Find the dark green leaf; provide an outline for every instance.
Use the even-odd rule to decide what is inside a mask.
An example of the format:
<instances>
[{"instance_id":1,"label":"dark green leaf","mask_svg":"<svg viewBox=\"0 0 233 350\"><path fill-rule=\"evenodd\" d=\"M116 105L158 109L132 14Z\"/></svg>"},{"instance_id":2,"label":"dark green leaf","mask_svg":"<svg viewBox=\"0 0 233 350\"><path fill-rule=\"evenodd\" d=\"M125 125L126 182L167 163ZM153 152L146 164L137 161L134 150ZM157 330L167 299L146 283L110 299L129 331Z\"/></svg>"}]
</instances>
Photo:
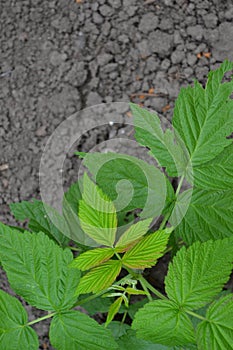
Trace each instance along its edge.
<instances>
[{"instance_id":1,"label":"dark green leaf","mask_svg":"<svg viewBox=\"0 0 233 350\"><path fill-rule=\"evenodd\" d=\"M214 241L210 241L203 243L197 242L187 249L184 247L180 250L169 265L169 269L165 281L165 286L166 292L170 299L175 302L183 308L192 309L198 309L204 306L208 303L212 301L215 296L222 290L223 286L229 278L233 265L233 238L226 238L226 239Z\"/></svg>"},{"instance_id":2,"label":"dark green leaf","mask_svg":"<svg viewBox=\"0 0 233 350\"><path fill-rule=\"evenodd\" d=\"M21 296L30 304L44 310L60 310L72 307L76 299L74 294L80 278L80 273L78 270L69 268L68 265L73 259L73 255L69 249L62 250L55 242L51 240L43 233L34 234L27 232L23 233L19 233L5 226L5 233L1 228L5 225L0 225L0 259L5 270L12 289Z\"/></svg>"},{"instance_id":3,"label":"dark green leaf","mask_svg":"<svg viewBox=\"0 0 233 350\"><path fill-rule=\"evenodd\" d=\"M223 149L233 142L226 138L233 132L233 123L232 114L233 102L229 98L233 90L233 82L220 84L225 72L232 70L233 66L232 62L225 61L218 70L210 73L208 79L207 84L205 89L196 81L194 87L182 88L176 101L173 120L173 125L180 135L188 149L193 167L198 166L214 158L223 151Z\"/></svg>"},{"instance_id":4,"label":"dark green leaf","mask_svg":"<svg viewBox=\"0 0 233 350\"><path fill-rule=\"evenodd\" d=\"M199 166L195 168L194 172L194 176L195 186L205 189L218 190L228 190L233 188L233 143L227 147L215 158L210 161Z\"/></svg>"},{"instance_id":5,"label":"dark green leaf","mask_svg":"<svg viewBox=\"0 0 233 350\"><path fill-rule=\"evenodd\" d=\"M36 333L31 327L27 326L28 318L26 311L17 299L0 290L0 348L3 350L14 350L12 349L23 350L28 349L33 350L37 350L39 346L38 338Z\"/></svg>"},{"instance_id":6,"label":"dark green leaf","mask_svg":"<svg viewBox=\"0 0 233 350\"><path fill-rule=\"evenodd\" d=\"M37 200L33 200L33 202L29 202L25 201L10 204L10 208L13 214L17 220L22 221L29 219L29 227L32 231L37 232L41 231L47 234L51 238L55 239L59 244L63 246L68 246L69 238L62 233L69 232L65 221L59 213L54 209L46 204L42 202ZM53 220L52 222L51 217Z\"/></svg>"},{"instance_id":7,"label":"dark green leaf","mask_svg":"<svg viewBox=\"0 0 233 350\"><path fill-rule=\"evenodd\" d=\"M189 318L181 308L176 304L172 301L168 300L157 300L148 303L136 313L132 326L133 329L137 331L137 336L142 339L169 346L184 345L195 342L194 331L192 324Z\"/></svg>"},{"instance_id":8,"label":"dark green leaf","mask_svg":"<svg viewBox=\"0 0 233 350\"><path fill-rule=\"evenodd\" d=\"M117 349L117 345L114 339L109 330L105 328L100 325L95 321L86 315L77 311L69 311L58 314L54 317L51 323L49 336L52 346L59 350L102 350Z\"/></svg>"},{"instance_id":9,"label":"dark green leaf","mask_svg":"<svg viewBox=\"0 0 233 350\"><path fill-rule=\"evenodd\" d=\"M207 311L206 316L206 320L201 322L198 326L197 333L198 349L209 350L228 350L232 349L233 329L233 294L224 297L212 303Z\"/></svg>"},{"instance_id":10,"label":"dark green leaf","mask_svg":"<svg viewBox=\"0 0 233 350\"><path fill-rule=\"evenodd\" d=\"M84 164L94 176L98 185L102 188L103 192L113 201L117 211L126 213L139 208L143 209L142 213L140 214L141 218L150 218L161 214L166 198L166 183L165 176L157 169L153 166L148 164L140 159L130 156L124 154L110 153L101 154L97 153L88 153L84 160Z\"/></svg>"},{"instance_id":11,"label":"dark green leaf","mask_svg":"<svg viewBox=\"0 0 233 350\"><path fill-rule=\"evenodd\" d=\"M112 321L108 326L107 328L111 331L115 339L119 338L120 337L125 334L126 334L127 330L129 330L131 328L128 324L117 321Z\"/></svg>"},{"instance_id":12,"label":"dark green leaf","mask_svg":"<svg viewBox=\"0 0 233 350\"><path fill-rule=\"evenodd\" d=\"M179 204L177 207L178 213L174 213L173 217L170 218L170 222L174 227L179 222L185 212L186 208L188 208L187 212L180 224L176 229L176 236L183 238L183 240L189 244L191 244L197 240L204 242L210 239L219 239L233 235L233 190L217 191L207 191L194 188L190 204L189 202L191 190L187 190L181 194L180 199L178 197Z\"/></svg>"},{"instance_id":13,"label":"dark green leaf","mask_svg":"<svg viewBox=\"0 0 233 350\"><path fill-rule=\"evenodd\" d=\"M167 128L165 132L163 132L160 119L155 113L150 112L144 108L142 108L135 104L130 104L134 119L135 131L136 131L135 136L136 140L142 145L150 149L150 153L155 157L161 167L166 167L166 169L168 174L173 177L178 176L184 172L186 168L188 163L188 159L187 152L180 142L176 136L173 131Z\"/></svg>"}]
</instances>

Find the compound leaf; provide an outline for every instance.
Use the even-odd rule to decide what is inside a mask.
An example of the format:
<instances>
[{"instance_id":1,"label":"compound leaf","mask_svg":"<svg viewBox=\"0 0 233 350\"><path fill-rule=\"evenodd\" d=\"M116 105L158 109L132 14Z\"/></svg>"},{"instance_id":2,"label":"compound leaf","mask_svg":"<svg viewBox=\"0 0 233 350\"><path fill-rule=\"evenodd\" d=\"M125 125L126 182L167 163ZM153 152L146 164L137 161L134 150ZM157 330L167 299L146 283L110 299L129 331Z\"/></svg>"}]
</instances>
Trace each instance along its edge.
<instances>
[{"instance_id":1,"label":"compound leaf","mask_svg":"<svg viewBox=\"0 0 233 350\"><path fill-rule=\"evenodd\" d=\"M11 203L10 206L11 211L17 220L22 221L29 219L29 228L34 232L39 232L41 231L45 233L51 238L55 239L61 246L68 246L69 238L62 233L64 232L68 233L67 225L63 217L53 208L42 202L37 200L33 200L33 202L24 201L16 203Z\"/></svg>"},{"instance_id":2,"label":"compound leaf","mask_svg":"<svg viewBox=\"0 0 233 350\"><path fill-rule=\"evenodd\" d=\"M169 230L160 230L146 236L140 241L131 249L125 253L122 259L122 263L126 266L132 268L136 268L141 269L148 268L154 265L161 256L162 256L167 244L169 237Z\"/></svg>"},{"instance_id":3,"label":"compound leaf","mask_svg":"<svg viewBox=\"0 0 233 350\"><path fill-rule=\"evenodd\" d=\"M105 261L110 259L114 254L114 249L110 248L99 248L91 250L90 250L81 254L76 258L74 259L70 265L70 267L77 268L82 271L84 271L99 265Z\"/></svg>"},{"instance_id":4,"label":"compound leaf","mask_svg":"<svg viewBox=\"0 0 233 350\"><path fill-rule=\"evenodd\" d=\"M49 336L52 346L59 350L102 350L117 349L117 345L110 331L100 325L90 317L84 314L77 311L69 311L54 315L50 328Z\"/></svg>"},{"instance_id":5,"label":"compound leaf","mask_svg":"<svg viewBox=\"0 0 233 350\"><path fill-rule=\"evenodd\" d=\"M169 265L168 273L165 279L165 286L166 292L169 298L181 306L192 310L201 308L213 300L213 299L222 289L224 284L228 281L233 265L233 242L232 238L226 238L222 240L212 241L208 241L204 243L199 242L195 242L192 246L187 249L184 247L180 250Z\"/></svg>"},{"instance_id":6,"label":"compound leaf","mask_svg":"<svg viewBox=\"0 0 233 350\"><path fill-rule=\"evenodd\" d=\"M149 219L141 221L140 221L130 226L130 228L122 234L116 245L116 248L120 249L124 248L122 249L126 248L136 241L144 235L146 234L149 229L149 226L152 220L153 219Z\"/></svg>"},{"instance_id":7,"label":"compound leaf","mask_svg":"<svg viewBox=\"0 0 233 350\"><path fill-rule=\"evenodd\" d=\"M79 217L81 224L82 229L93 239L98 243L104 245L109 246L113 246L115 239L116 232L117 228L117 219L116 210L113 203L109 199L89 178L86 174L84 174L83 183L84 192L83 190L82 200L79 203Z\"/></svg>"},{"instance_id":8,"label":"compound leaf","mask_svg":"<svg viewBox=\"0 0 233 350\"><path fill-rule=\"evenodd\" d=\"M72 306L76 300L74 294L80 278L80 273L78 270L69 268L68 265L73 259L73 255L69 249L64 250L51 240L43 233L34 234L27 232L23 233L19 233L5 226L6 230L2 230L2 224L0 227L0 257L3 267L7 274L8 279L12 289L18 294L22 296L28 303L42 310L60 310L68 308Z\"/></svg>"},{"instance_id":9,"label":"compound leaf","mask_svg":"<svg viewBox=\"0 0 233 350\"><path fill-rule=\"evenodd\" d=\"M39 346L38 337L35 331L31 327L27 326L28 318L26 311L18 300L1 290L0 291L0 349L11 349L24 350L30 348L30 350L37 350Z\"/></svg>"},{"instance_id":10,"label":"compound leaf","mask_svg":"<svg viewBox=\"0 0 233 350\"><path fill-rule=\"evenodd\" d=\"M189 190L186 191L181 194L180 209L184 204L184 207L188 207L188 209L183 219L176 229L176 236L181 237L189 244L192 244L194 241L199 240L203 242L212 239L219 239L231 236L233 232L233 191L231 190L219 191L194 189L192 195L191 201L188 206L186 204L186 200L190 200L189 196L184 196ZM170 218L170 223L175 226L177 218Z\"/></svg>"},{"instance_id":11,"label":"compound leaf","mask_svg":"<svg viewBox=\"0 0 233 350\"><path fill-rule=\"evenodd\" d=\"M210 305L207 311L206 316L206 320L198 324L197 331L197 335L198 349L209 350L228 350L232 348L233 330L233 295L231 294L225 297L221 298Z\"/></svg>"},{"instance_id":12,"label":"compound leaf","mask_svg":"<svg viewBox=\"0 0 233 350\"><path fill-rule=\"evenodd\" d=\"M122 266L121 261L117 260L112 260L105 262L101 265L94 268L84 276L81 279L77 289L77 294L96 293L107 288L112 285L116 278L119 274Z\"/></svg>"},{"instance_id":13,"label":"compound leaf","mask_svg":"<svg viewBox=\"0 0 233 350\"><path fill-rule=\"evenodd\" d=\"M229 98L233 90L233 81L221 85L221 81L225 73L233 69L233 63L226 61L216 71L210 72L205 90L197 81L193 87L182 88L176 101L174 110L173 125L180 135L185 144L188 149L193 167L200 165L214 158L226 148L233 141L226 138L232 133L233 129L232 113L233 103Z\"/></svg>"},{"instance_id":14,"label":"compound leaf","mask_svg":"<svg viewBox=\"0 0 233 350\"><path fill-rule=\"evenodd\" d=\"M172 301L168 300L157 300L148 303L136 313L132 326L133 329L137 331L137 336L142 339L169 346L184 345L195 342L194 334L194 330L191 322L189 318L179 307L179 306Z\"/></svg>"}]
</instances>

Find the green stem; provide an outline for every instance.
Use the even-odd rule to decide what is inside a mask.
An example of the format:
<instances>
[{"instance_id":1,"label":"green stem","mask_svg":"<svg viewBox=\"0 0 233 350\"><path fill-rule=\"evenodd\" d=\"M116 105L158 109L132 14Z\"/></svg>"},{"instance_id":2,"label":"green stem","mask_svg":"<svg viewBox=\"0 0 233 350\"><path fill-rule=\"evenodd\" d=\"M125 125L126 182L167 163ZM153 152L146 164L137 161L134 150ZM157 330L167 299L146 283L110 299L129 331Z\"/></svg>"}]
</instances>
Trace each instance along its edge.
<instances>
[{"instance_id":1,"label":"green stem","mask_svg":"<svg viewBox=\"0 0 233 350\"><path fill-rule=\"evenodd\" d=\"M196 313L189 310L185 310L186 313L199 319L202 320L206 321L207 319L204 317Z\"/></svg>"},{"instance_id":2,"label":"green stem","mask_svg":"<svg viewBox=\"0 0 233 350\"><path fill-rule=\"evenodd\" d=\"M175 195L176 193L176 198L180 192L183 182L185 177L184 174L183 174L180 179L177 189Z\"/></svg>"},{"instance_id":3,"label":"green stem","mask_svg":"<svg viewBox=\"0 0 233 350\"><path fill-rule=\"evenodd\" d=\"M116 257L120 260L122 260L120 255L116 252L115 253Z\"/></svg>"},{"instance_id":4,"label":"green stem","mask_svg":"<svg viewBox=\"0 0 233 350\"><path fill-rule=\"evenodd\" d=\"M96 298L97 298L105 293L106 293L107 289L104 290L97 294L94 294L86 298L82 299L81 300L76 302L73 306L74 307L82 305Z\"/></svg>"},{"instance_id":5,"label":"green stem","mask_svg":"<svg viewBox=\"0 0 233 350\"><path fill-rule=\"evenodd\" d=\"M58 313L56 312L52 312L54 313L50 313L42 317L36 319L32 321L27 323L27 326L29 326L44 320L52 317L56 315Z\"/></svg>"},{"instance_id":6,"label":"green stem","mask_svg":"<svg viewBox=\"0 0 233 350\"><path fill-rule=\"evenodd\" d=\"M144 284L146 287L147 288L152 292L158 297L161 299L166 300L167 300L166 296L165 296L157 290L152 286L150 284L143 276L140 276L139 280L142 285Z\"/></svg>"},{"instance_id":7,"label":"green stem","mask_svg":"<svg viewBox=\"0 0 233 350\"><path fill-rule=\"evenodd\" d=\"M121 322L123 324L127 315L128 311L125 311L122 319Z\"/></svg>"},{"instance_id":8,"label":"green stem","mask_svg":"<svg viewBox=\"0 0 233 350\"><path fill-rule=\"evenodd\" d=\"M141 285L143 289L147 294L148 299L149 301L153 301L153 299L149 292L149 291L145 283L144 282L144 278L140 279L142 278L139 279Z\"/></svg>"},{"instance_id":9,"label":"green stem","mask_svg":"<svg viewBox=\"0 0 233 350\"><path fill-rule=\"evenodd\" d=\"M167 213L164 217L161 224L160 225L159 230L163 230L166 225L167 222L171 214L172 213Z\"/></svg>"},{"instance_id":10,"label":"green stem","mask_svg":"<svg viewBox=\"0 0 233 350\"><path fill-rule=\"evenodd\" d=\"M165 227L168 220L171 214L170 212L166 214L163 219L162 223L160 225L159 230L165 229L163 228ZM175 195L176 195L176 199L179 194L183 183L185 177L184 174L183 174L180 179Z\"/></svg>"},{"instance_id":11,"label":"green stem","mask_svg":"<svg viewBox=\"0 0 233 350\"><path fill-rule=\"evenodd\" d=\"M70 246L68 246L69 249L75 251L81 252L81 249L79 248L74 247Z\"/></svg>"}]
</instances>

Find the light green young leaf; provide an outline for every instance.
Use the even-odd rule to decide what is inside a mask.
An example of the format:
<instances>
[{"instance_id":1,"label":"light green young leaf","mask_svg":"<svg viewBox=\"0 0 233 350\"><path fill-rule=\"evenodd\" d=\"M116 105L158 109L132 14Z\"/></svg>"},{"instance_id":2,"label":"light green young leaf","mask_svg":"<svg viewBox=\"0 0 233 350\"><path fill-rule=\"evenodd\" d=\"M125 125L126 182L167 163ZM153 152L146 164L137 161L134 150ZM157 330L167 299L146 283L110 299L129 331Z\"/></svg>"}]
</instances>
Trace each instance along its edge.
<instances>
[{"instance_id":1,"label":"light green young leaf","mask_svg":"<svg viewBox=\"0 0 233 350\"><path fill-rule=\"evenodd\" d=\"M217 190L227 190L233 188L233 143L224 149L217 157L206 163L202 164L195 168L194 173L194 184L199 188Z\"/></svg>"},{"instance_id":2,"label":"light green young leaf","mask_svg":"<svg viewBox=\"0 0 233 350\"><path fill-rule=\"evenodd\" d=\"M156 114L138 106L138 105L131 103L130 105L133 115L134 119L135 131L135 138L141 145L149 148L151 154L155 157L161 167L166 167L166 169L168 174L173 177L178 176L183 173L184 169L186 169L188 163L187 150L185 153L185 149L179 141L172 130L168 129L164 132L161 126L161 122L159 118Z\"/></svg>"},{"instance_id":3,"label":"light green young leaf","mask_svg":"<svg viewBox=\"0 0 233 350\"><path fill-rule=\"evenodd\" d=\"M18 300L1 290L0 291L0 348L3 350L12 349L23 350L28 349L33 350L37 350L39 346L38 337L35 331L31 327L27 326L28 318L26 311Z\"/></svg>"},{"instance_id":4,"label":"light green young leaf","mask_svg":"<svg viewBox=\"0 0 233 350\"><path fill-rule=\"evenodd\" d=\"M43 233L33 234L28 232L20 233L1 224L0 227L0 257L3 267L7 274L8 279L12 289L26 300L30 304L42 310L62 310L73 306L76 299L74 294L80 278L80 272L75 269L68 268L68 264L72 261L73 255L69 249L62 250L55 242L51 240Z\"/></svg>"},{"instance_id":5,"label":"light green young leaf","mask_svg":"<svg viewBox=\"0 0 233 350\"><path fill-rule=\"evenodd\" d=\"M192 246L187 249L184 247L180 250L169 265L168 273L165 279L165 289L168 297L182 307L193 310L198 309L204 306L208 303L212 301L215 296L222 290L224 284L228 281L233 265L233 238L226 238L226 239L214 241L208 241L204 243L199 242L195 242Z\"/></svg>"},{"instance_id":6,"label":"light green young leaf","mask_svg":"<svg viewBox=\"0 0 233 350\"><path fill-rule=\"evenodd\" d=\"M206 314L206 320L201 322L198 326L197 331L197 335L198 349L203 350L228 350L232 349L233 329L233 295L231 294L218 300L211 304Z\"/></svg>"},{"instance_id":7,"label":"light green young leaf","mask_svg":"<svg viewBox=\"0 0 233 350\"><path fill-rule=\"evenodd\" d=\"M110 307L108 312L107 319L105 324L106 328L113 319L118 312L123 301L123 297L121 296L115 300Z\"/></svg>"},{"instance_id":8,"label":"light green young leaf","mask_svg":"<svg viewBox=\"0 0 233 350\"><path fill-rule=\"evenodd\" d=\"M146 291L136 289L129 287L127 287L126 290L127 293L131 295L147 295L150 293L144 292Z\"/></svg>"},{"instance_id":9,"label":"light green young leaf","mask_svg":"<svg viewBox=\"0 0 233 350\"><path fill-rule=\"evenodd\" d=\"M91 250L90 250L81 254L76 258L74 259L70 265L70 267L77 268L82 271L84 271L99 265L105 261L110 259L114 254L114 249L110 248L99 248Z\"/></svg>"},{"instance_id":10,"label":"light green young leaf","mask_svg":"<svg viewBox=\"0 0 233 350\"><path fill-rule=\"evenodd\" d=\"M194 331L192 324L188 316L179 307L179 306L172 301L168 300L155 300L155 301L147 303L144 307L137 312L133 321L132 328L137 331L137 336L142 339L169 346L184 345L195 342Z\"/></svg>"},{"instance_id":11,"label":"light green young leaf","mask_svg":"<svg viewBox=\"0 0 233 350\"><path fill-rule=\"evenodd\" d=\"M16 203L11 203L10 206L11 211L17 220L22 221L29 219L29 228L34 232L39 232L41 231L47 234L51 238L55 239L61 246L68 246L69 238L62 233L69 233L67 225L63 217L53 208L42 202L37 200L33 200L33 202L24 201ZM50 217L51 217L55 220L51 221ZM57 225L55 226L54 221Z\"/></svg>"},{"instance_id":12,"label":"light green young leaf","mask_svg":"<svg viewBox=\"0 0 233 350\"><path fill-rule=\"evenodd\" d=\"M233 90L233 82L221 84L221 81L225 73L233 69L233 63L225 61L218 70L210 73L205 90L198 82L195 82L194 87L182 88L176 101L173 120L173 125L180 135L188 149L191 159L192 165L195 167L208 161L216 157L226 147L232 143L232 140L225 138L232 133L233 129L232 111L233 103L229 98Z\"/></svg>"},{"instance_id":13,"label":"light green young leaf","mask_svg":"<svg viewBox=\"0 0 233 350\"><path fill-rule=\"evenodd\" d=\"M147 218L159 216L163 210L166 197L166 180L164 174L152 165L150 165L142 160L128 155L115 153L107 153L103 154L99 153L88 153L83 161L85 165L93 175L97 183L102 189L105 194L113 201L117 211L126 213L136 209L144 209L140 215L141 218Z\"/></svg>"},{"instance_id":14,"label":"light green young leaf","mask_svg":"<svg viewBox=\"0 0 233 350\"><path fill-rule=\"evenodd\" d=\"M146 220L140 221L132 225L128 230L124 232L118 241L116 245L116 248L130 248L132 243L134 243L135 244L137 240L147 233L148 229L149 231L149 226L152 220L153 219L148 219Z\"/></svg>"},{"instance_id":15,"label":"light green young leaf","mask_svg":"<svg viewBox=\"0 0 233 350\"><path fill-rule=\"evenodd\" d=\"M71 185L67 192L64 194L62 206L63 217L64 217L69 228L69 238L78 243L78 245L95 247L98 244L93 240L82 230L80 220L78 216L79 204L82 197L81 191L82 183L82 178Z\"/></svg>"},{"instance_id":16,"label":"light green young leaf","mask_svg":"<svg viewBox=\"0 0 233 350\"><path fill-rule=\"evenodd\" d=\"M122 259L122 263L126 266L131 268L135 268L142 269L151 267L156 264L157 260L162 256L167 244L169 238L169 234L167 230L160 230L146 236L140 241L131 249L125 253Z\"/></svg>"},{"instance_id":17,"label":"light green young leaf","mask_svg":"<svg viewBox=\"0 0 233 350\"><path fill-rule=\"evenodd\" d=\"M113 246L115 239L116 232L117 228L117 219L116 210L113 203L109 199L89 178L86 174L84 174L83 183L83 192L82 199L79 203L79 217L81 224L82 229L93 239L98 243L104 245L109 246Z\"/></svg>"},{"instance_id":18,"label":"light green young leaf","mask_svg":"<svg viewBox=\"0 0 233 350\"><path fill-rule=\"evenodd\" d=\"M101 291L111 286L119 274L122 266L121 261L117 260L110 260L97 267L94 268L84 276L81 279L77 289L76 294L96 293Z\"/></svg>"},{"instance_id":19,"label":"light green young leaf","mask_svg":"<svg viewBox=\"0 0 233 350\"><path fill-rule=\"evenodd\" d=\"M210 191L198 189L193 190L192 198L187 211L180 224L176 228L175 232L177 237L182 237L184 241L190 245L197 240L204 242L210 239L219 239L233 235L233 190L217 191ZM182 211L182 206L187 207L186 199L187 200L191 199L186 194L191 190L187 190L181 194L179 206ZM174 216L169 220L172 225L176 226L176 222L177 218ZM179 218L179 212L178 214L178 220Z\"/></svg>"},{"instance_id":20,"label":"light green young leaf","mask_svg":"<svg viewBox=\"0 0 233 350\"><path fill-rule=\"evenodd\" d=\"M50 328L49 336L52 346L58 350L102 350L117 349L117 345L110 331L100 325L90 317L84 314L77 311L69 311L54 315Z\"/></svg>"}]
</instances>

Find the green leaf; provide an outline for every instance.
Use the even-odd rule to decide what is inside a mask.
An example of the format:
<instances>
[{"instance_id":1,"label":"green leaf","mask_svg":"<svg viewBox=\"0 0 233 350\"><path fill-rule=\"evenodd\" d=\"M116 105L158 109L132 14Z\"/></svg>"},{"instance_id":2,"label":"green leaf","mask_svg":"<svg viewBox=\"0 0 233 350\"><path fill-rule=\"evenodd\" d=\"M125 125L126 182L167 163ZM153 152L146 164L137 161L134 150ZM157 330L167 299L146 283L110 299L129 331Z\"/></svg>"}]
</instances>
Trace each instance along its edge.
<instances>
[{"instance_id":1,"label":"green leaf","mask_svg":"<svg viewBox=\"0 0 233 350\"><path fill-rule=\"evenodd\" d=\"M194 189L189 207L186 202L190 200L190 190L183 192L178 200L180 201L178 210L182 210L182 206L188 209L183 219L175 231L177 237L182 237L184 241L190 244L197 240L204 242L210 239L219 239L233 235L233 190L217 191L207 191L199 189ZM172 225L176 226L177 220L179 223L179 211L177 216L173 215L169 220Z\"/></svg>"},{"instance_id":2,"label":"green leaf","mask_svg":"<svg viewBox=\"0 0 233 350\"><path fill-rule=\"evenodd\" d=\"M155 113L150 112L144 108L142 108L135 104L131 103L130 105L133 115L134 119L135 131L135 138L141 145L146 147L150 149L150 154L154 156L158 162L160 166L165 167L169 175L174 177L182 174L184 170L187 166L188 161L187 152L172 130L167 128L165 132L163 132L160 119Z\"/></svg>"},{"instance_id":3,"label":"green leaf","mask_svg":"<svg viewBox=\"0 0 233 350\"><path fill-rule=\"evenodd\" d=\"M116 278L119 274L122 266L121 261L117 260L110 260L97 267L94 268L84 276L82 277L77 289L77 294L83 294L93 292L91 293L96 293L101 291L107 288L112 285Z\"/></svg>"},{"instance_id":4,"label":"green leaf","mask_svg":"<svg viewBox=\"0 0 233 350\"><path fill-rule=\"evenodd\" d=\"M41 231L45 233L51 238L55 239L61 246L68 246L69 238L62 233L64 232L68 233L68 229L65 221L59 213L53 208L42 202L37 200L33 200L33 202L24 201L16 203L11 203L10 206L11 211L17 220L22 221L29 219L29 228L34 232L39 232ZM53 218L53 221L50 219Z\"/></svg>"},{"instance_id":5,"label":"green leaf","mask_svg":"<svg viewBox=\"0 0 233 350\"><path fill-rule=\"evenodd\" d=\"M169 237L168 230L160 230L148 235L136 244L132 249L125 253L122 259L122 263L126 266L131 268L135 268L142 269L152 267L163 254L167 244Z\"/></svg>"},{"instance_id":6,"label":"green leaf","mask_svg":"<svg viewBox=\"0 0 233 350\"><path fill-rule=\"evenodd\" d=\"M214 158L228 146L233 141L226 138L232 133L233 129L232 111L233 103L229 98L233 90L233 82L221 84L221 81L225 73L233 68L233 63L225 61L218 70L209 74L207 84L205 89L196 81L194 87L182 88L176 101L174 110L173 125L180 135L188 149L193 167L200 165Z\"/></svg>"},{"instance_id":7,"label":"green leaf","mask_svg":"<svg viewBox=\"0 0 233 350\"><path fill-rule=\"evenodd\" d=\"M70 267L77 268L82 271L84 271L99 265L105 261L110 259L114 254L114 250L111 248L98 248L83 253L78 256L78 257L74 259L70 265Z\"/></svg>"},{"instance_id":8,"label":"green leaf","mask_svg":"<svg viewBox=\"0 0 233 350\"><path fill-rule=\"evenodd\" d=\"M117 321L112 321L107 327L112 333L112 334L116 340L117 339L125 334L126 334L127 330L131 329L131 328L128 324Z\"/></svg>"},{"instance_id":9,"label":"green leaf","mask_svg":"<svg viewBox=\"0 0 233 350\"><path fill-rule=\"evenodd\" d=\"M93 175L97 183L102 189L105 194L113 201L117 211L126 213L136 209L144 209L140 215L141 218L150 218L161 214L166 198L166 180L164 174L153 166L137 158L123 154L113 153L107 153L103 154L97 153L88 153L84 160L84 164Z\"/></svg>"},{"instance_id":10,"label":"green leaf","mask_svg":"<svg viewBox=\"0 0 233 350\"><path fill-rule=\"evenodd\" d=\"M194 175L194 182L197 187L205 189L220 190L227 190L233 187L233 143L227 147L215 158L210 161L199 166L195 168Z\"/></svg>"},{"instance_id":11,"label":"green leaf","mask_svg":"<svg viewBox=\"0 0 233 350\"><path fill-rule=\"evenodd\" d=\"M118 312L123 301L123 297L122 296L118 298L117 298L112 304L109 309L106 321L105 326L108 326L109 324L113 319Z\"/></svg>"},{"instance_id":12,"label":"green leaf","mask_svg":"<svg viewBox=\"0 0 233 350\"><path fill-rule=\"evenodd\" d=\"M127 287L126 290L127 293L131 295L148 295L149 293L142 290L135 289L130 287Z\"/></svg>"},{"instance_id":13,"label":"green leaf","mask_svg":"<svg viewBox=\"0 0 233 350\"><path fill-rule=\"evenodd\" d=\"M27 232L21 234L5 226L4 230L1 229L4 225L0 225L0 259L7 274L8 279L12 289L18 294L22 296L28 303L42 310L60 310L72 307L76 300L74 294L80 278L80 272L75 269L68 268L68 264L72 261L73 255L69 249L62 250L55 242L51 240L43 233L34 234Z\"/></svg>"},{"instance_id":14,"label":"green leaf","mask_svg":"<svg viewBox=\"0 0 233 350\"><path fill-rule=\"evenodd\" d=\"M198 326L197 331L197 335L198 349L209 350L227 350L232 349L233 329L233 295L231 294L218 300L211 304L206 314L206 320L201 322Z\"/></svg>"},{"instance_id":15,"label":"green leaf","mask_svg":"<svg viewBox=\"0 0 233 350\"><path fill-rule=\"evenodd\" d=\"M49 336L52 346L59 350L102 350L117 349L117 345L114 339L109 330L105 328L100 325L95 321L88 316L84 314L77 311L67 311L54 316L51 323Z\"/></svg>"},{"instance_id":16,"label":"green leaf","mask_svg":"<svg viewBox=\"0 0 233 350\"><path fill-rule=\"evenodd\" d=\"M149 231L149 226L152 220L153 219L148 219L146 220L140 221L132 225L128 230L124 232L118 241L116 245L116 248L121 248L119 249L125 248L127 249L133 243L135 244L137 240L147 233L148 229Z\"/></svg>"},{"instance_id":17,"label":"green leaf","mask_svg":"<svg viewBox=\"0 0 233 350\"><path fill-rule=\"evenodd\" d=\"M78 158L85 158L85 157L87 153L86 152L82 152L76 151L74 154L78 156L80 157Z\"/></svg>"},{"instance_id":18,"label":"green leaf","mask_svg":"<svg viewBox=\"0 0 233 350\"><path fill-rule=\"evenodd\" d=\"M143 350L173 350L174 348L169 347L161 345L162 344L155 344L149 341L144 341L146 340L139 339L136 337L136 333L135 331L131 329L132 330L128 330L126 334L120 337L117 341L120 350L130 350L134 349Z\"/></svg>"},{"instance_id":19,"label":"green leaf","mask_svg":"<svg viewBox=\"0 0 233 350\"><path fill-rule=\"evenodd\" d=\"M233 265L233 242L232 238L226 238L226 239L214 241L210 241L203 243L199 242L195 242L192 246L187 249L184 247L180 250L169 265L168 273L165 279L165 290L170 299L178 304L183 308L192 309L198 309L204 306L208 303L212 301L215 296L222 290L224 284L228 281Z\"/></svg>"},{"instance_id":20,"label":"green leaf","mask_svg":"<svg viewBox=\"0 0 233 350\"><path fill-rule=\"evenodd\" d=\"M89 246L93 247L97 245L95 241L85 234L81 227L81 224L78 216L79 204L82 197L81 191L82 183L82 178L71 185L67 192L64 195L63 199L62 208L63 216L66 221L67 225L69 229L69 238L78 243L79 246L83 249L85 249L85 246Z\"/></svg>"},{"instance_id":21,"label":"green leaf","mask_svg":"<svg viewBox=\"0 0 233 350\"><path fill-rule=\"evenodd\" d=\"M135 318L132 325L132 328L137 331L137 336L142 339L165 345L171 346L180 345L184 345L195 342L194 334L194 330L191 322L189 318L179 307L179 306L172 301L168 300L157 300L148 303L136 313Z\"/></svg>"},{"instance_id":22,"label":"green leaf","mask_svg":"<svg viewBox=\"0 0 233 350\"><path fill-rule=\"evenodd\" d=\"M137 311L147 303L148 303L148 298L145 298L141 300L129 305L128 312L128 313L132 320L133 318L134 320L134 317Z\"/></svg>"},{"instance_id":23,"label":"green leaf","mask_svg":"<svg viewBox=\"0 0 233 350\"><path fill-rule=\"evenodd\" d=\"M3 350L12 349L23 350L28 349L33 350L37 350L39 346L38 337L35 331L31 327L27 326L28 318L27 314L25 310L19 301L15 298L0 290L0 348Z\"/></svg>"},{"instance_id":24,"label":"green leaf","mask_svg":"<svg viewBox=\"0 0 233 350\"><path fill-rule=\"evenodd\" d=\"M107 313L112 303L113 299L112 298L108 298L98 297L94 299L87 302L84 303L86 304L82 304L82 307L92 316L96 314L97 313ZM79 296L79 301L81 301L83 297L84 299L88 296L86 295L83 295Z\"/></svg>"},{"instance_id":25,"label":"green leaf","mask_svg":"<svg viewBox=\"0 0 233 350\"><path fill-rule=\"evenodd\" d=\"M113 246L115 239L116 232L117 228L117 221L116 210L113 204L103 192L90 180L86 174L84 174L83 182L83 186L84 190L79 206L79 216L81 224L82 229L93 239L98 243L104 245L109 246Z\"/></svg>"}]
</instances>

